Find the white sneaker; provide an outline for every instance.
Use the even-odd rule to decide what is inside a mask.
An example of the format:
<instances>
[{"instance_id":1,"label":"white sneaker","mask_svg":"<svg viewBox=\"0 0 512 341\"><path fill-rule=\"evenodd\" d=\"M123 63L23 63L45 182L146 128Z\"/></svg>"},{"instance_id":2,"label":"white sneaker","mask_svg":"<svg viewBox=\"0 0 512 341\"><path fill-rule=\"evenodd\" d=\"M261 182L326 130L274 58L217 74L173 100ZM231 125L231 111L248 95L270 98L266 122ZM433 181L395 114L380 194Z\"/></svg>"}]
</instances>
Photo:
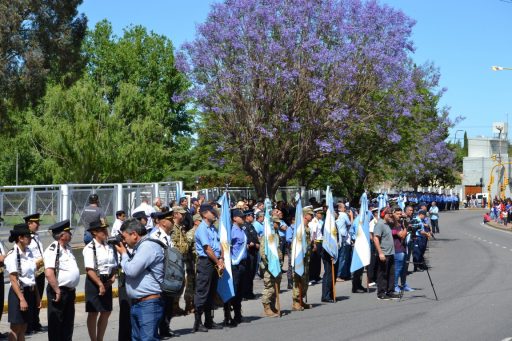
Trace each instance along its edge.
<instances>
[{"instance_id":1,"label":"white sneaker","mask_svg":"<svg viewBox=\"0 0 512 341\"><path fill-rule=\"evenodd\" d=\"M369 287L373 287L377 285L376 284L375 282L371 282L370 284L369 282Z\"/></svg>"}]
</instances>

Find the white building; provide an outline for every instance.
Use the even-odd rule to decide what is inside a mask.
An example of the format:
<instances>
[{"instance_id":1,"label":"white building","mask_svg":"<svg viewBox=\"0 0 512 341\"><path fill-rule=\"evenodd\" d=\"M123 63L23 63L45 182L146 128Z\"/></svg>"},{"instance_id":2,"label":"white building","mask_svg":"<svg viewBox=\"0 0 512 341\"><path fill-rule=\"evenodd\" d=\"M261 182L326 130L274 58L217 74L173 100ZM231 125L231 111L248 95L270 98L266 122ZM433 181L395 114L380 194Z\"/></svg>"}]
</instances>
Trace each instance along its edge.
<instances>
[{"instance_id":1,"label":"white building","mask_svg":"<svg viewBox=\"0 0 512 341\"><path fill-rule=\"evenodd\" d=\"M494 180L491 189L491 196L499 195L499 185L504 183L505 177L510 178L512 169L510 164L506 164L510 162L508 152L509 143L507 137L507 123L495 122L493 125L493 133L494 137L489 138L485 137L468 138L468 157L463 158L463 176L462 183L464 187L464 195L483 192L487 192L487 188L491 175L491 171L493 171ZM494 167L500 158L506 167ZM505 196L510 198L510 186L506 186Z\"/></svg>"}]
</instances>

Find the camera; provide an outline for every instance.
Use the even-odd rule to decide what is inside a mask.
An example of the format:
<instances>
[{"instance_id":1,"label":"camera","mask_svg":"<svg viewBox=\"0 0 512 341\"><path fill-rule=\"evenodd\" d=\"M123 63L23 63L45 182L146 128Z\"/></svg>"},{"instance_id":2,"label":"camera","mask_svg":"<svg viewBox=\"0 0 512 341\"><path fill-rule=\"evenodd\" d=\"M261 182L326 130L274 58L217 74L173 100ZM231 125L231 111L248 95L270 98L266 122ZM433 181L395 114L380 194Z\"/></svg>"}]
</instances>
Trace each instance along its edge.
<instances>
[{"instance_id":1,"label":"camera","mask_svg":"<svg viewBox=\"0 0 512 341\"><path fill-rule=\"evenodd\" d=\"M122 236L119 233L118 235L111 237L107 238L107 244L112 245L120 245L123 240Z\"/></svg>"}]
</instances>

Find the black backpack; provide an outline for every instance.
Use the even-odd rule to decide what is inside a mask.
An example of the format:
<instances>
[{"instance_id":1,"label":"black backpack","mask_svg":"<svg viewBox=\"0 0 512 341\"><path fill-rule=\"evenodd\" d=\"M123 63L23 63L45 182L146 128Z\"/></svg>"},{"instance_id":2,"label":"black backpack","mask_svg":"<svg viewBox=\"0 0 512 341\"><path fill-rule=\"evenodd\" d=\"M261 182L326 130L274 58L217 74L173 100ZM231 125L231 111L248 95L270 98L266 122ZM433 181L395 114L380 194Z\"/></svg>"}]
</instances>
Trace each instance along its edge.
<instances>
[{"instance_id":1,"label":"black backpack","mask_svg":"<svg viewBox=\"0 0 512 341\"><path fill-rule=\"evenodd\" d=\"M164 296L178 297L181 293L183 289L185 280L185 272L183 260L183 257L177 248L171 247L167 247L164 243L159 240L150 238L146 238L145 240L151 241L161 246L164 250L164 276L163 280L160 284L161 289ZM149 267L150 274L158 281Z\"/></svg>"}]
</instances>

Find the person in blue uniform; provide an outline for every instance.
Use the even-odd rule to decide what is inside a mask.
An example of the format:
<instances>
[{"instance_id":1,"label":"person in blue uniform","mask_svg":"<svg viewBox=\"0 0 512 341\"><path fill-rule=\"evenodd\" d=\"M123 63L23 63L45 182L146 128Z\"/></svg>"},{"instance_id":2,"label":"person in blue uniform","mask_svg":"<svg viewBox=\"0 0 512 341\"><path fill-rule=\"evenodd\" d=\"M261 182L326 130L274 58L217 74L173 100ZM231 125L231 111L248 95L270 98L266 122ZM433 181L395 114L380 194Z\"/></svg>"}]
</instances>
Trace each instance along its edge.
<instances>
[{"instance_id":1,"label":"person in blue uniform","mask_svg":"<svg viewBox=\"0 0 512 341\"><path fill-rule=\"evenodd\" d=\"M194 296L195 315L195 319L193 327L193 332L205 332L209 329L221 329L222 326L214 322L212 313L214 296L216 291L219 275L224 269L224 261L223 252L220 246L220 239L214 223L217 219L217 213L214 207L208 204L203 204L200 208L200 213L203 220L196 230L195 237L195 247L198 258L197 264L196 285ZM205 324L201 321L203 312L205 315Z\"/></svg>"}]
</instances>

